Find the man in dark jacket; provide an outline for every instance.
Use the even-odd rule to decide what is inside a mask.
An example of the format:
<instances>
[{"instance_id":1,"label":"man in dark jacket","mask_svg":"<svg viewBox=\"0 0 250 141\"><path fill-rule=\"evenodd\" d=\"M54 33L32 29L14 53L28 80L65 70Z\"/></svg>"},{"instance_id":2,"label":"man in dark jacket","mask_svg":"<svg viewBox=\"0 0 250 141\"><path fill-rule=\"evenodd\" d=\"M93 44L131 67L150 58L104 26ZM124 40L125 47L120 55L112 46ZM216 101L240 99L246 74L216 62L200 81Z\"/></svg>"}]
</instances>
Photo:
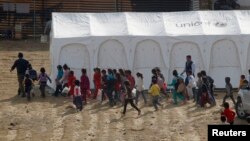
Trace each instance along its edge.
<instances>
[{"instance_id":1,"label":"man in dark jacket","mask_svg":"<svg viewBox=\"0 0 250 141\"><path fill-rule=\"evenodd\" d=\"M18 83L19 83L18 94L19 96L22 92L22 97L25 97L24 87L23 84L25 73L27 69L29 62L27 60L23 59L23 55L22 53L18 53L18 58L20 58L16 60L10 70L11 73L16 67L17 71Z\"/></svg>"}]
</instances>

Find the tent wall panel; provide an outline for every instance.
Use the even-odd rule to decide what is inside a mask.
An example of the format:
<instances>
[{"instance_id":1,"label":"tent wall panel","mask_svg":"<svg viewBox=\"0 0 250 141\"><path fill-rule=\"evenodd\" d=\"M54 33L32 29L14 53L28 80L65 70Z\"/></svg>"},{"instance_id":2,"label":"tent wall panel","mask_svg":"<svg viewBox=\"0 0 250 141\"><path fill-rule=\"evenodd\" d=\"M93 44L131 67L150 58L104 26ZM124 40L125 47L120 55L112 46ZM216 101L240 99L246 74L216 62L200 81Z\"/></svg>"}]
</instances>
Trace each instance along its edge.
<instances>
[{"instance_id":1,"label":"tent wall panel","mask_svg":"<svg viewBox=\"0 0 250 141\"><path fill-rule=\"evenodd\" d=\"M167 76L167 68L165 64L163 59L163 55L161 49L160 44L153 40L147 39L140 42L136 45L135 52L134 64L133 67L134 73L139 72L143 74L144 74L144 83L146 88L148 88L151 82L151 77L152 75L151 70L155 67L159 67L164 75L165 76Z\"/></svg>"},{"instance_id":2,"label":"tent wall panel","mask_svg":"<svg viewBox=\"0 0 250 141\"><path fill-rule=\"evenodd\" d=\"M100 45L98 55L98 67L106 69L109 68L117 68L115 69L122 68L128 68L128 64L124 46L117 40L109 40Z\"/></svg>"},{"instance_id":3,"label":"tent wall panel","mask_svg":"<svg viewBox=\"0 0 250 141\"><path fill-rule=\"evenodd\" d=\"M89 71L90 73L90 56L87 47L81 44L70 44L63 47L62 48L60 52L60 56L58 64L63 65L63 64L67 64L70 68L72 70L73 70L77 79L80 79L81 74L81 70L82 68L86 68L88 73Z\"/></svg>"},{"instance_id":4,"label":"tent wall panel","mask_svg":"<svg viewBox=\"0 0 250 141\"><path fill-rule=\"evenodd\" d=\"M241 69L241 65L240 61L239 54L237 47L234 41L230 40L219 40L213 44L211 53L210 70L210 74L213 78L217 78L215 80L215 84L217 84L217 87L223 88L225 83L225 77L231 77L231 82L233 86L233 87L237 87L239 82L239 78L242 72ZM226 73L225 71L226 69Z\"/></svg>"}]
</instances>

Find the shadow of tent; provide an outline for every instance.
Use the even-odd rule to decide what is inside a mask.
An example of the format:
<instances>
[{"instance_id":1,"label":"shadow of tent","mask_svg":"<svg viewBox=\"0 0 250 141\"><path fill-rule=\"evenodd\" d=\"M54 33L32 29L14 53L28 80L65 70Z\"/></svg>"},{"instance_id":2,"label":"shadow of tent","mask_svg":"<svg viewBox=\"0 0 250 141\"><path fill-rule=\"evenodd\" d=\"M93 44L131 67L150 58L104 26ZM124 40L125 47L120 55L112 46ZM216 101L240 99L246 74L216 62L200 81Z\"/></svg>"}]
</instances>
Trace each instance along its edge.
<instances>
[{"instance_id":1,"label":"shadow of tent","mask_svg":"<svg viewBox=\"0 0 250 141\"><path fill-rule=\"evenodd\" d=\"M165 64L163 59L163 55L161 49L160 44L153 40L151 40L147 39L140 42L136 45L134 61L133 69L135 73L139 72L143 74L144 76L144 84L146 89L150 86L151 80L151 74L152 76L151 70L156 67L159 67L166 78L167 74L167 68Z\"/></svg>"},{"instance_id":2,"label":"shadow of tent","mask_svg":"<svg viewBox=\"0 0 250 141\"><path fill-rule=\"evenodd\" d=\"M117 40L107 40L100 45L98 55L98 67L105 69L110 68L117 68L115 69L122 68L127 69L128 67L127 57L126 56L125 49L122 43L121 43Z\"/></svg>"},{"instance_id":3,"label":"shadow of tent","mask_svg":"<svg viewBox=\"0 0 250 141\"><path fill-rule=\"evenodd\" d=\"M80 79L81 73L82 75L81 70L82 68L86 68L88 73L90 70L90 56L87 48L85 45L81 44L73 43L75 44L70 44L63 46L60 52L59 63L61 65L66 64L71 68L69 69L73 70L77 79ZM89 78L91 78L89 73L88 74ZM71 56L69 56L70 54ZM70 57L70 59L68 58Z\"/></svg>"},{"instance_id":4,"label":"shadow of tent","mask_svg":"<svg viewBox=\"0 0 250 141\"><path fill-rule=\"evenodd\" d=\"M210 60L210 64L209 69L210 67L209 74L212 75L210 76L214 78L216 86L220 88L224 88L225 86L225 77L231 77L231 82L234 88L239 86L238 85L239 79L242 72L241 69L241 65L238 50L236 45L234 41L228 40L220 40L216 42L215 42L212 47Z\"/></svg>"},{"instance_id":5,"label":"shadow of tent","mask_svg":"<svg viewBox=\"0 0 250 141\"><path fill-rule=\"evenodd\" d=\"M171 53L170 66L169 77L169 81L170 83L173 77L172 74L173 70L177 70L179 74L184 70L185 63L186 61L186 57L187 55L191 55L192 56L192 60L194 61L196 69L195 68L195 73L199 72L204 69L204 64L200 49L197 44L190 42L181 42L173 45Z\"/></svg>"}]
</instances>

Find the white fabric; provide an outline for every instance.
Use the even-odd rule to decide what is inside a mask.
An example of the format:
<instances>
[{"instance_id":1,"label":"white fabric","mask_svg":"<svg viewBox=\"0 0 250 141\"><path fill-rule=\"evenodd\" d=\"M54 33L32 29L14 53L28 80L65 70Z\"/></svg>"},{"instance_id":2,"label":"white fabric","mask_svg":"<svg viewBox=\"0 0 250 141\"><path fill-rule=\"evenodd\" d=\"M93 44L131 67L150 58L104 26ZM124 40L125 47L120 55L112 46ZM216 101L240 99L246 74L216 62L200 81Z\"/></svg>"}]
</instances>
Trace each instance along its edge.
<instances>
[{"instance_id":1,"label":"white fabric","mask_svg":"<svg viewBox=\"0 0 250 141\"><path fill-rule=\"evenodd\" d=\"M164 13L160 12L154 13L138 13L134 12L116 13L52 13L52 24L50 45L51 71L51 78L56 78L57 71L56 66L66 63L75 73L77 79L80 79L81 69L86 68L90 79L93 74L93 67L118 69L120 68L132 70L132 73L141 72L144 76L144 82L145 88L149 88L151 81L151 70L155 67L159 67L164 75L166 80L171 81L172 77L172 71L176 69L179 73L183 72L186 55L191 55L195 65L196 73L206 69L208 75L214 78L217 88L225 88L224 77L231 77L231 82L234 88L238 86L239 76L246 73L250 66L250 27L250 11L198 11L178 12ZM55 88L55 82L51 85ZM91 86L93 89L93 84L91 80Z\"/></svg>"},{"instance_id":2,"label":"white fabric","mask_svg":"<svg viewBox=\"0 0 250 141\"><path fill-rule=\"evenodd\" d=\"M137 91L141 92L142 90L143 92L144 88L143 79L141 77L137 77L136 82L136 84L137 88L136 86Z\"/></svg>"},{"instance_id":3,"label":"white fabric","mask_svg":"<svg viewBox=\"0 0 250 141\"><path fill-rule=\"evenodd\" d=\"M189 81L188 87L191 88L195 88L196 86L196 82L194 77L192 76L194 75L192 75L188 77Z\"/></svg>"},{"instance_id":4,"label":"white fabric","mask_svg":"<svg viewBox=\"0 0 250 141\"><path fill-rule=\"evenodd\" d=\"M172 36L183 35L222 35L249 34L250 30L248 27L250 21L249 17L250 17L249 11L193 11L189 12L180 12L160 13L162 12L154 13L131 13L127 12L121 13L53 13L53 21L54 37L58 38L63 37L72 37L95 36L123 36L127 35L150 36L164 36L168 35Z\"/></svg>"}]
</instances>

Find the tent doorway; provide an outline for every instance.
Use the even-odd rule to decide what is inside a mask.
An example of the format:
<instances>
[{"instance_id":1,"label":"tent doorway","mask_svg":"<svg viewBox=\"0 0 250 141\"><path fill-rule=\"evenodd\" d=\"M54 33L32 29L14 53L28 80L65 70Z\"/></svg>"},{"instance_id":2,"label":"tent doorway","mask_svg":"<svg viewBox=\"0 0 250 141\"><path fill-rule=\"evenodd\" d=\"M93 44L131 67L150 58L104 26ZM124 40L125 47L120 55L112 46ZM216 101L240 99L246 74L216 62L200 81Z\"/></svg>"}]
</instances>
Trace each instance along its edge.
<instances>
[{"instance_id":1,"label":"tent doorway","mask_svg":"<svg viewBox=\"0 0 250 141\"><path fill-rule=\"evenodd\" d=\"M160 46L160 44L152 40L145 40L140 42L139 42L136 47L135 51L134 66L133 64L134 73L140 72L141 73L144 75L144 84L146 89L148 88L151 83L151 77L152 75L151 70L155 67L159 67L166 78L167 76L167 69L165 64L163 60L162 52Z\"/></svg>"},{"instance_id":2,"label":"tent doorway","mask_svg":"<svg viewBox=\"0 0 250 141\"><path fill-rule=\"evenodd\" d=\"M86 67L88 75L90 76L90 56L87 47L81 44L77 44L77 43L75 44L69 44L63 47L60 53L59 64L63 65L66 64L70 67L70 69L74 71L76 77L79 79L81 75L81 69Z\"/></svg>"},{"instance_id":3,"label":"tent doorway","mask_svg":"<svg viewBox=\"0 0 250 141\"><path fill-rule=\"evenodd\" d=\"M124 46L119 41L115 40L108 40L101 44L100 49L99 47L98 62L98 67L100 67L102 69L109 69L107 68L116 69L122 68L127 69L128 67L128 66L126 54Z\"/></svg>"},{"instance_id":4,"label":"tent doorway","mask_svg":"<svg viewBox=\"0 0 250 141\"><path fill-rule=\"evenodd\" d=\"M242 72L241 69L241 65L238 52L236 45L233 41L229 40L221 40L216 42L215 42L212 47L210 65L210 69L209 74L214 78L215 82L216 85L217 83L217 87L221 88L225 87L225 77L231 77L231 82L233 86L234 87L238 87L240 76Z\"/></svg>"}]
</instances>

